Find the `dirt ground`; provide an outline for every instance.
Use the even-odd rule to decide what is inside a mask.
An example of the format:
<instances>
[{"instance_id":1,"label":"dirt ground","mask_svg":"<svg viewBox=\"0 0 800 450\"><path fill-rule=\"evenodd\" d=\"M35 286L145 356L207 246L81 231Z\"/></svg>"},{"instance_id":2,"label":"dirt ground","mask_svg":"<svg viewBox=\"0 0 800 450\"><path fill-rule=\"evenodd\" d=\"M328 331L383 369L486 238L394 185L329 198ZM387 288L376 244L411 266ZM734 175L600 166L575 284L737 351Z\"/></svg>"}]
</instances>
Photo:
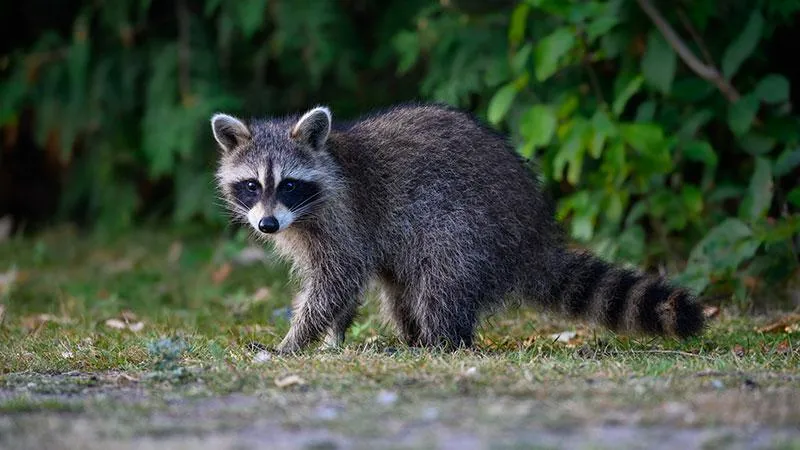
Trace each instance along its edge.
<instances>
[{"instance_id":1,"label":"dirt ground","mask_svg":"<svg viewBox=\"0 0 800 450\"><path fill-rule=\"evenodd\" d=\"M201 381L178 386L141 383L119 373L75 373L63 375L16 375L8 377L0 395L6 407L0 414L0 447L11 449L148 449L152 448L279 449L409 448L472 449L562 448L567 449L713 449L800 449L799 421L800 383L795 379L766 375L743 377L739 374L699 374L691 380L672 380L668 378L631 379L625 382L565 379L561 385L542 384L514 395L464 389L457 395L436 395L407 386L338 394L312 386L212 395ZM697 387L679 394L689 381Z\"/></svg>"}]
</instances>

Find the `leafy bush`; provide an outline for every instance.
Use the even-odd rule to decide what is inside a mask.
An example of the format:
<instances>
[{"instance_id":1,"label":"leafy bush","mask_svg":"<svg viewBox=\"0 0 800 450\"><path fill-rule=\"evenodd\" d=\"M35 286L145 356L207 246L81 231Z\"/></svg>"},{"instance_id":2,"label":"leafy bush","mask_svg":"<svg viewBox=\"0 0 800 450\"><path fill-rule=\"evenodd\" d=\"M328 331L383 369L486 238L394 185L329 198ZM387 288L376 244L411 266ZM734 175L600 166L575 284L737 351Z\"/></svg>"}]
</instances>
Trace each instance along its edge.
<instances>
[{"instance_id":1,"label":"leafy bush","mask_svg":"<svg viewBox=\"0 0 800 450\"><path fill-rule=\"evenodd\" d=\"M700 291L730 293L745 302L756 287L778 283L798 273L800 123L792 108L793 84L800 80L800 71L790 72L787 59L798 36L790 31L800 3L759 0L657 2L653 0L573 1L539 0L395 0L383 2L294 0L188 1L119 0L115 2L63 1L55 18L33 15L40 26L15 37L9 52L0 58L0 125L5 129L4 145L13 147L26 122L32 123L37 147L62 165L61 217L114 229L128 227L145 215L169 213L175 222L202 221L222 225L221 209L215 204L211 171L215 156L206 121L215 110L268 115L301 110L315 103L331 103L340 119L374 107L417 97L445 102L478 112L492 124L510 134L518 152L537 161L572 237L607 258L681 273L681 281ZM21 17L21 3L0 6L1 17ZM43 10L49 3L37 0L28 4L28 11Z\"/></svg>"},{"instance_id":2,"label":"leafy bush","mask_svg":"<svg viewBox=\"0 0 800 450\"><path fill-rule=\"evenodd\" d=\"M651 1L567 2L551 0L520 0L512 11L478 16L436 7L419 14L416 29L399 34L393 42L401 56L400 72L421 64L427 73L421 87L423 95L454 104L481 109L491 123L512 132L519 152L540 162L546 180L555 184L559 216L569 224L570 235L608 258L653 266L658 262L672 263L672 271L681 270L680 281L701 292L711 285L743 302L763 278L770 284L797 274L800 224L800 187L797 182L800 159L800 122L791 109L789 79L775 71L760 49L779 26L789 26L791 15L800 10L800 2L733 1L722 7L716 1L683 2L662 12ZM675 266L688 253L688 266Z\"/></svg>"},{"instance_id":3,"label":"leafy bush","mask_svg":"<svg viewBox=\"0 0 800 450\"><path fill-rule=\"evenodd\" d=\"M413 84L384 83L365 90L363 85L392 74L391 61L393 53L387 37L406 24L417 10L418 1L396 1L392 6L366 5L309 0L174 1L116 0L112 2L79 1L65 2L60 7L72 11L55 19L35 18L46 26L30 45L21 40L0 62L0 124L14 137L28 113L33 116L35 143L66 166L61 205L65 218L80 218L115 230L131 225L141 213L169 211L177 222L200 219L220 224L223 218L214 200L211 166L216 156L207 121L214 111L225 110L248 114L275 114L300 110L315 102L335 102L337 114L344 115L413 95ZM366 33L355 25L359 14L375 20L374 31ZM0 7L0 16L12 19L23 14L10 4ZM53 6L40 0L30 3L25 11L43 11Z\"/></svg>"}]
</instances>

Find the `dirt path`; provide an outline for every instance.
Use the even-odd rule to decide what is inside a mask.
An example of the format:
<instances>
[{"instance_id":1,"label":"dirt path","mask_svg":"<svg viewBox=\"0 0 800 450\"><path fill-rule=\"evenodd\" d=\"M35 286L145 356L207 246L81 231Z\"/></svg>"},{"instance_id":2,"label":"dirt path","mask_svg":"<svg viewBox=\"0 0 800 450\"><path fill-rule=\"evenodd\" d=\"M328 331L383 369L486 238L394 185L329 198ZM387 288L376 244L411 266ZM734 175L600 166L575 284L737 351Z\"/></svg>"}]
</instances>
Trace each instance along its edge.
<instances>
[{"instance_id":1,"label":"dirt path","mask_svg":"<svg viewBox=\"0 0 800 450\"><path fill-rule=\"evenodd\" d=\"M664 388L675 380L658 379L634 380L624 384L565 380L562 386L542 386L523 395L507 395L487 391L440 395L408 388L389 391L383 389L340 393L314 388L222 394L210 393L202 383L153 386L136 383L120 386L120 378L106 374L74 374L70 376L19 375L8 378L0 396L5 408L0 414L0 448L41 449L106 449L195 448L240 449L430 448L449 449L582 448L701 449L800 448L800 433L796 425L800 392L796 380L786 380L761 388L731 385L709 391L685 392Z\"/></svg>"}]
</instances>

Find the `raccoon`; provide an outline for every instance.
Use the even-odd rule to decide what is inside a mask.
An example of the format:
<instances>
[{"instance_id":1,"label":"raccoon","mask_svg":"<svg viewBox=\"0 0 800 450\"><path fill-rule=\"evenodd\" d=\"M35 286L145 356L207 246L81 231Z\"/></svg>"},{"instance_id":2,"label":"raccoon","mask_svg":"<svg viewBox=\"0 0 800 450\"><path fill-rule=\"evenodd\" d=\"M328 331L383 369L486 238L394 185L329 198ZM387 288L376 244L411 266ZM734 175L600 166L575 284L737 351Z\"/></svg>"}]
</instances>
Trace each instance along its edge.
<instances>
[{"instance_id":1,"label":"raccoon","mask_svg":"<svg viewBox=\"0 0 800 450\"><path fill-rule=\"evenodd\" d=\"M683 337L700 334L705 326L701 306L690 292L670 283L667 279L609 263L585 251L570 250L535 173L514 151L507 138L468 113L442 104L401 104L344 124L333 124L330 108L318 105L301 115L243 121L220 112L211 118L212 132L221 151L216 175L219 189L234 219L249 225L258 238L272 240L278 252L289 258L302 286L288 332L275 351L296 352L322 339L327 346L341 346L368 284L375 279L382 290L381 307L409 346L455 348L472 346L475 327L483 313L508 305L512 299L577 320L592 321L618 333Z\"/></svg>"}]
</instances>

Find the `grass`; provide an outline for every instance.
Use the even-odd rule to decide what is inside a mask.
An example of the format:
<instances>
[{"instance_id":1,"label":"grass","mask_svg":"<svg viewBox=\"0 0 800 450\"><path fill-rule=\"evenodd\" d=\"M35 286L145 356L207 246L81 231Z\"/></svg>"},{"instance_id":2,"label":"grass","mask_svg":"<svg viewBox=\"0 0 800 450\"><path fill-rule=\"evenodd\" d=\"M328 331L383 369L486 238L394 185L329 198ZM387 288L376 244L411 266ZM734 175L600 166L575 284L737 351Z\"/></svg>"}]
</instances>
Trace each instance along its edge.
<instances>
[{"instance_id":1,"label":"grass","mask_svg":"<svg viewBox=\"0 0 800 450\"><path fill-rule=\"evenodd\" d=\"M0 414L16 418L9 425L0 420L0 436L34 436L49 433L35 417L46 415L48 423L80 420L59 415L68 411L118 431L107 439L196 435L211 430L218 439L243 439L242 430L256 422L272 436L286 435L287 442L307 444L361 442L425 447L433 442L467 436L496 446L552 442L556 448L565 442L558 431L631 426L658 429L722 430L737 439L747 429L785 430L800 422L800 342L796 331L758 332L782 313L748 318L723 309L704 336L683 342L665 339L632 339L527 310L512 310L486 320L479 330L476 348L450 353L405 348L379 320L374 299L370 298L342 350L311 350L295 357L278 357L253 350L252 342L274 346L288 329L287 308L294 291L285 265L266 252L257 262L244 263L245 255L256 255L241 236L225 237L202 230L144 230L116 239L80 235L67 227L30 238L16 238L0 246L0 302L4 309L0 323ZM798 435L790 433L782 445L798 445ZM563 331L577 334L565 342L554 337ZM711 444L731 436L707 435ZM72 440L95 442L78 432ZM585 438L603 447L603 438ZM524 430L539 429L535 437Z\"/></svg>"}]
</instances>

